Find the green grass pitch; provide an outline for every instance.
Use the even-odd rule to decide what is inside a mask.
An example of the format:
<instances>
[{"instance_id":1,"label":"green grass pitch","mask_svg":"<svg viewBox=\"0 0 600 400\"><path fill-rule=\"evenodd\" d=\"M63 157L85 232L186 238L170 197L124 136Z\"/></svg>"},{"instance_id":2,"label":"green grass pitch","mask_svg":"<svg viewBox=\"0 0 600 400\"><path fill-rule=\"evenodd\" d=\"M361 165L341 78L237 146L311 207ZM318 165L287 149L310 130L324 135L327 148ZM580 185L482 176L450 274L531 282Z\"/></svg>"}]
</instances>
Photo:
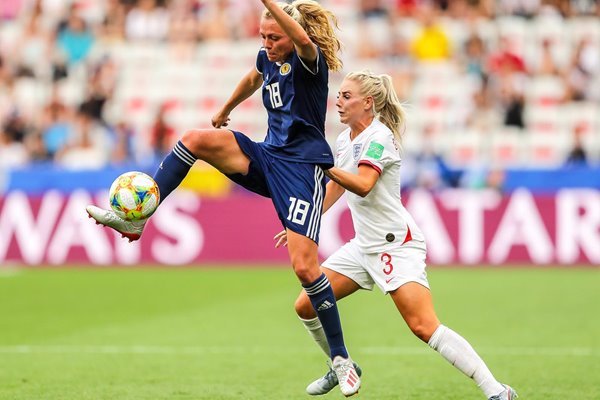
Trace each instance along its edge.
<instances>
[{"instance_id":1,"label":"green grass pitch","mask_svg":"<svg viewBox=\"0 0 600 400\"><path fill-rule=\"evenodd\" d=\"M121 268L9 269L1 267L0 278L0 400L118 400L249 399L266 400L309 399L303 388L325 371L325 359L294 315L293 302L300 287L289 268ZM478 269L437 267L428 272L440 320L464 336L475 347L499 380L512 384L524 400L572 399L577 400L600 399L600 271L596 268L490 268ZM464 400L484 398L474 384L409 332L389 299L377 291L363 291L339 303L348 348L364 370L362 389L356 399ZM337 389L322 399L342 399Z\"/></svg>"}]
</instances>

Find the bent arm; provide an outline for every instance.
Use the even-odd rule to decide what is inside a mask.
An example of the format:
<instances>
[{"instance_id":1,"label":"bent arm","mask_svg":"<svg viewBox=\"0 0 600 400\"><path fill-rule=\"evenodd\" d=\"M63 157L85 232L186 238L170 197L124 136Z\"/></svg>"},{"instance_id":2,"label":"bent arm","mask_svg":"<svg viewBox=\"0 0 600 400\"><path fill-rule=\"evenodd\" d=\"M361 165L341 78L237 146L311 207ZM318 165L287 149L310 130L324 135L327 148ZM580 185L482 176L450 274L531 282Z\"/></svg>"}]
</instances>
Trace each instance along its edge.
<instances>
[{"instance_id":1,"label":"bent arm","mask_svg":"<svg viewBox=\"0 0 600 400\"><path fill-rule=\"evenodd\" d=\"M249 97L261 87L263 82L261 74L254 68L244 76L238 84L229 98L223 106L223 110L228 114L235 109L238 105Z\"/></svg>"},{"instance_id":2,"label":"bent arm","mask_svg":"<svg viewBox=\"0 0 600 400\"><path fill-rule=\"evenodd\" d=\"M358 170L358 174L353 174L335 167L325 171L325 174L334 182L345 189L348 190L357 195L363 197L367 196L375 185L380 175L380 173L374 168L368 165L359 165Z\"/></svg>"},{"instance_id":3,"label":"bent arm","mask_svg":"<svg viewBox=\"0 0 600 400\"><path fill-rule=\"evenodd\" d=\"M306 62L313 64L315 63L318 54L316 46L312 41L306 32L298 22L297 22L272 0L261 0L265 6L279 25L294 44L295 49L299 57Z\"/></svg>"},{"instance_id":4,"label":"bent arm","mask_svg":"<svg viewBox=\"0 0 600 400\"><path fill-rule=\"evenodd\" d=\"M262 75L255 69L253 69L243 77L234 90L232 94L226 102L216 114L212 117L211 122L214 128L220 128L228 125L229 120L229 115L233 109L243 101L252 95L262 84Z\"/></svg>"}]
</instances>

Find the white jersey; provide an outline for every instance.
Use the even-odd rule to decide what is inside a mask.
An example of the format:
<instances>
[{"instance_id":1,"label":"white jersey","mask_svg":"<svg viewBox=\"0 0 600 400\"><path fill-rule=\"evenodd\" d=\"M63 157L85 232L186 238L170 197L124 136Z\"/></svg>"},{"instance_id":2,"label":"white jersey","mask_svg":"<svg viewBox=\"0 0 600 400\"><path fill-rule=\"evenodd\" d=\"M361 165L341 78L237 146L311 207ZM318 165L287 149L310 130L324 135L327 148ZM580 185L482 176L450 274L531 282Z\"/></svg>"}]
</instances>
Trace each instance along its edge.
<instances>
[{"instance_id":1,"label":"white jersey","mask_svg":"<svg viewBox=\"0 0 600 400\"><path fill-rule=\"evenodd\" d=\"M425 246L423 234L401 202L400 159L400 149L391 130L375 118L372 123L351 142L350 135L350 127L340 134L336 143L335 166L351 173L358 174L358 166L362 164L370 165L380 173L380 177L369 194L363 198L347 190L347 199L351 213L356 234L352 241L367 253L376 253L392 247L399 246L409 241L421 242Z\"/></svg>"}]
</instances>

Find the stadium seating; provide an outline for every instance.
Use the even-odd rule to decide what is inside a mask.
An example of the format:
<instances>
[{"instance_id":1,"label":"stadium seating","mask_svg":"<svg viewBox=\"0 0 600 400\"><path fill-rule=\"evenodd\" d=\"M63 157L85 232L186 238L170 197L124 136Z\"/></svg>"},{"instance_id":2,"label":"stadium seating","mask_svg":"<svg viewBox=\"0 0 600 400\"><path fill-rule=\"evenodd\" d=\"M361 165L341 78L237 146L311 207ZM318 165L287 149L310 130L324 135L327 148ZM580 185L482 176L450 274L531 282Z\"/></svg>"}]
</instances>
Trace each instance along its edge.
<instances>
[{"instance_id":1,"label":"stadium seating","mask_svg":"<svg viewBox=\"0 0 600 400\"><path fill-rule=\"evenodd\" d=\"M529 20L514 16L501 16L493 20L479 19L469 26L461 21L443 17L441 23L451 40L455 55L451 60L434 63L417 63L412 66L411 87L406 100L408 115L407 138L405 142L407 152L416 154L422 149L424 129L434 129L441 150L455 167L463 167L477 160L484 160L508 167L541 165L545 167L559 166L573 144L573 131L579 129L584 147L593 161L600 161L600 100L596 99L580 102L564 102L567 91L564 79L556 75L538 75L529 70L524 82L524 112L525 128L520 132L499 125L489 132L472 132L466 123L473 106L472 96L478 89L478 83L467 76L461 63L460 50L469 34L475 30L492 49L503 39L508 39L528 65L536 66L544 40L551 40L554 59L559 67L567 66L579 41L586 37L600 55L600 25L597 18L585 16L567 19L542 15ZM149 150L149 131L160 107L167 107L166 119L179 133L190 128L210 126L210 119L231 93L237 82L253 65L260 42L256 37L233 41L210 41L199 43L188 59L178 59L170 43L120 42L98 41L88 61L90 65L106 57L114 60L118 69L117 86L105 108L105 119L112 125L126 120L136 129L142 153ZM339 18L346 50L344 54L345 71L368 68L377 72L394 74L396 66L384 57L373 59L359 59L355 51L360 29L387 34L390 28L409 42L421 27L416 19L402 18L393 26L362 25L352 0L332 0L329 5ZM36 118L52 96L50 79L17 78L12 89L12 97L17 108L29 118ZM256 140L262 140L266 131L266 115L263 111L258 92L232 113L232 127L243 131ZM88 74L84 65L71 68L68 78L57 83L58 95L66 105L77 106L86 96ZM327 129L327 135L332 143L341 128L335 113L335 95L343 74L332 74ZM7 49L16 49L20 26L14 21L0 25L0 45ZM600 72L596 70L596 78L592 82L600 87Z\"/></svg>"}]
</instances>

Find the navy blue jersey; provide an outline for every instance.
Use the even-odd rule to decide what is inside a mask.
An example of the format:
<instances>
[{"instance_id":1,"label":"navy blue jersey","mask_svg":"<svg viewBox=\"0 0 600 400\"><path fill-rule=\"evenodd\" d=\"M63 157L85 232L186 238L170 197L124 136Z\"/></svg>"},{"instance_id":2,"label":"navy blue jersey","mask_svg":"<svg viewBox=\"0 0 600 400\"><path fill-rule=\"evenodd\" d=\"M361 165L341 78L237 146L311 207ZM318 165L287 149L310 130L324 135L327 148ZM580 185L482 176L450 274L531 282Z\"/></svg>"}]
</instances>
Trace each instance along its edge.
<instances>
[{"instance_id":1,"label":"navy blue jersey","mask_svg":"<svg viewBox=\"0 0 600 400\"><path fill-rule=\"evenodd\" d=\"M264 80L262 91L263 103L268 113L268 131L263 145L266 150L275 157L298 162L321 164L329 166L333 166L333 156L330 148L326 140L324 130L327 104L328 88L328 68L324 57L319 48L315 72L306 67L294 50L283 63L275 63L268 60L265 49L261 49L258 54L256 65L257 71L262 74Z\"/></svg>"}]
</instances>

